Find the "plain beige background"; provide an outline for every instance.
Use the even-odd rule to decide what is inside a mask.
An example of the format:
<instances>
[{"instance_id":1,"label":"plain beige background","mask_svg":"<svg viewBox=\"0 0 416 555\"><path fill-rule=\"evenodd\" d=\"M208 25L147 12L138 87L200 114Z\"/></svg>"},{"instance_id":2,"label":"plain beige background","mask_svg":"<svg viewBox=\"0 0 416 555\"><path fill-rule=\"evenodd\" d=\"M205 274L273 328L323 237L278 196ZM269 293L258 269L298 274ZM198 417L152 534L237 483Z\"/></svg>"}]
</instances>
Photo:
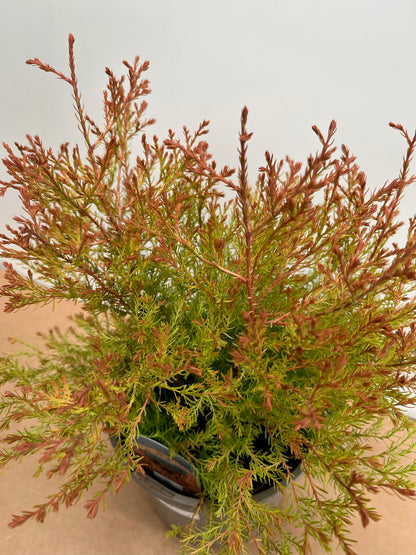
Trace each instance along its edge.
<instances>
[{"instance_id":1,"label":"plain beige background","mask_svg":"<svg viewBox=\"0 0 416 555\"><path fill-rule=\"evenodd\" d=\"M28 459L7 469L0 477L0 555L174 555L179 544L176 540L165 540L165 528L154 511L149 499L136 483L131 482L116 495L109 495L106 510L100 510L95 520L88 520L81 503L70 509L63 509L48 516L43 524L29 522L12 530L7 526L12 514L18 514L23 510L30 510L34 504L42 502L49 493L53 493L53 483L43 478L31 478L36 464L36 459ZM394 495L380 494L374 498L373 504L384 517L379 523L371 523L364 531L357 517L352 531L358 541L355 549L359 555L416 555L416 501L403 501ZM3 303L0 298L0 353L13 348L7 338L21 336L28 340L37 341L36 331L46 331L56 325L63 327L69 324L68 318L76 309L69 303L59 303L54 310L50 307L7 314L2 311ZM322 550L315 545L312 555L322 555ZM4 283L3 273L0 269L0 286ZM339 555L343 552L336 548L333 553Z\"/></svg>"}]
</instances>

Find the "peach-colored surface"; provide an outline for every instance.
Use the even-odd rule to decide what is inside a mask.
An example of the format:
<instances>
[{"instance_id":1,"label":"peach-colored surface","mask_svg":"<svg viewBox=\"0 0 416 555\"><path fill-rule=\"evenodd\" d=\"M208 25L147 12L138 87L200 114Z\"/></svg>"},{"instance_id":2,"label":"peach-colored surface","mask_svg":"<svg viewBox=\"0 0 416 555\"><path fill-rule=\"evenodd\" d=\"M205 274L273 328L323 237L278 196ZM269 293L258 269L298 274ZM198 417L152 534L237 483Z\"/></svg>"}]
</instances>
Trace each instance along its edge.
<instances>
[{"instance_id":1,"label":"peach-colored surface","mask_svg":"<svg viewBox=\"0 0 416 555\"><path fill-rule=\"evenodd\" d=\"M28 459L19 464L9 467L0 477L1 502L0 507L0 555L172 555L177 552L179 544L176 540L166 540L164 526L154 511L149 499L136 483L131 482L117 494L108 498L106 510L100 510L95 520L87 520L81 503L70 509L63 509L48 516L43 524L29 522L15 529L9 529L7 525L12 514L18 514L23 510L30 510L34 504L41 502L53 491L53 483L43 478L31 478L36 464L36 459ZM374 498L373 504L384 517L379 523L371 523L364 531L357 517L353 529L357 543L354 550L361 555L416 555L416 501L403 501L392 495L380 494ZM7 339L11 336L19 336L29 340L37 341L36 331L47 331L55 325L62 327L69 325L68 317L78 310L70 303L58 303L54 309L47 307L34 310L28 309L8 315L2 311L3 304L0 298L0 353L13 349ZM315 545L311 555L322 555L323 551ZM0 285L4 282L3 273L0 269ZM341 550L335 546L334 554L342 554Z\"/></svg>"}]
</instances>

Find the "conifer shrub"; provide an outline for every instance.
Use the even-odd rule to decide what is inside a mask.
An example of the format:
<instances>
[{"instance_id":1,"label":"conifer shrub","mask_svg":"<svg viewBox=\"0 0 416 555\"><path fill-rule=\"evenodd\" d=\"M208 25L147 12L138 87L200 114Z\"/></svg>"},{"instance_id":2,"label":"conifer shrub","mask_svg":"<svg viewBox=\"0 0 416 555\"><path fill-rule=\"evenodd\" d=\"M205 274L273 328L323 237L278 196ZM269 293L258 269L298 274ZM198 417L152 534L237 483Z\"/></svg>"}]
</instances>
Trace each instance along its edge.
<instances>
[{"instance_id":1,"label":"conifer shrub","mask_svg":"<svg viewBox=\"0 0 416 555\"><path fill-rule=\"evenodd\" d=\"M149 65L137 57L120 78L107 68L108 83L104 96L102 123L95 123L84 108L77 83L72 38L70 34L68 76L35 58L27 62L64 80L71 88L82 145L45 148L39 136L27 136L27 144L4 145L9 180L0 183L0 197L12 189L19 194L22 212L0 237L0 253L6 268L6 283L1 290L7 312L67 299L79 304L80 312L67 332L53 330L43 336L44 348L23 344L20 352L0 357L0 422L1 436L0 467L34 453L40 462L37 471L65 478L56 493L33 508L13 517L12 528L32 519L42 522L50 511L76 503L85 491L98 484L98 493L85 504L91 519L109 491L121 488L135 472L146 472L146 465L135 447L137 433L152 437L187 459L197 471L201 503L210 508L213 518L203 531L191 525L180 533L187 553L210 553L214 543L222 554L245 554L247 541L253 542L259 553L309 553L312 539L329 551L334 540L350 555L354 553L348 530L354 513L359 513L363 526L380 517L371 507L370 494L386 491L414 498L414 469L402 459L414 446L414 427L402 410L415 403L416 217L409 220L405 244L395 242L403 193L416 180L409 170L416 141L400 124L389 124L403 134L407 148L398 178L372 189L347 147L334 147L336 124L332 121L326 134L313 127L321 146L303 165L287 157L280 161L267 151L255 183L249 183L247 149L251 134L247 128L247 107L242 110L237 173L228 167L219 169L208 151L206 120L192 134L186 127L180 139L172 131L164 142L144 132L152 122L144 117L149 83L143 76ZM290 501L278 507L259 503L253 497L253 484L260 482L284 491ZM293 456L301 462L304 480L294 481L289 470ZM109 445L108 433L118 441L116 450ZM288 525L299 527L299 534L290 533Z\"/></svg>"}]
</instances>

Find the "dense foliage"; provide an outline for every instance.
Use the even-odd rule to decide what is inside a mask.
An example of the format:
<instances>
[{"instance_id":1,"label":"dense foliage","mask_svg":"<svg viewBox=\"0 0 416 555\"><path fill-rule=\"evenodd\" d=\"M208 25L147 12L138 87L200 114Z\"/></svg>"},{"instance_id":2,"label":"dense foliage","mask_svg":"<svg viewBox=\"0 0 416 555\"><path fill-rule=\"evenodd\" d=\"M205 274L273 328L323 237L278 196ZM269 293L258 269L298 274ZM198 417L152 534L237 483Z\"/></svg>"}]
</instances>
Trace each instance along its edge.
<instances>
[{"instance_id":1,"label":"dense foliage","mask_svg":"<svg viewBox=\"0 0 416 555\"><path fill-rule=\"evenodd\" d=\"M39 453L39 471L68 476L57 493L44 503L13 518L12 527L32 518L42 521L48 511L73 504L94 482L101 484L99 493L86 504L91 518L109 489L118 489L141 464L133 445L136 432L151 436L189 460L197 469L204 501L218 518L204 532L188 529L183 542L190 552L206 553L220 536L222 553L244 553L246 540L254 541L260 553L310 552L310 537L328 547L334 537L349 555L353 553L347 531L353 514L359 512L364 526L379 517L370 507L369 494L387 490L413 497L412 467L402 463L402 456L412 448L414 429L401 410L415 401L416 219L410 221L405 245L393 243L403 190L415 180L408 170L416 141L397 125L408 144L400 177L373 191L346 147L334 148L335 122L331 122L326 137L315 127L321 146L304 166L287 158L279 162L268 152L255 184L249 185L247 170L247 109L242 110L238 172L216 168L204 139L208 123L204 121L194 135L185 128L182 141L171 132L166 141L149 140L142 130L152 122L144 120L146 103L138 100L151 91L142 75L149 65L136 59L120 79L107 68L108 84L104 97L104 120L100 128L85 112L77 85L71 35L69 77L36 59L27 62L56 75L71 85L76 114L84 145L70 149L66 143L56 152L43 146L39 137L28 137L28 145L5 146L9 181L0 184L0 196L10 189L18 191L24 213L0 238L0 254L6 262L7 283L0 292L7 298L6 312L71 298L84 309L67 333L54 330L44 337L46 349L24 345L20 353L0 358L2 452L0 465L33 453ZM259 479L282 489L290 453L302 460L305 481L287 480L290 501L281 507L261 505L252 498L252 483ZM116 451L110 449L106 432L123 439ZM130 152L141 139L140 154L134 159ZM299 534L289 534L287 523L299 526ZM20 274L12 266L13 259L28 271ZM257 448L261 437L268 448Z\"/></svg>"}]
</instances>

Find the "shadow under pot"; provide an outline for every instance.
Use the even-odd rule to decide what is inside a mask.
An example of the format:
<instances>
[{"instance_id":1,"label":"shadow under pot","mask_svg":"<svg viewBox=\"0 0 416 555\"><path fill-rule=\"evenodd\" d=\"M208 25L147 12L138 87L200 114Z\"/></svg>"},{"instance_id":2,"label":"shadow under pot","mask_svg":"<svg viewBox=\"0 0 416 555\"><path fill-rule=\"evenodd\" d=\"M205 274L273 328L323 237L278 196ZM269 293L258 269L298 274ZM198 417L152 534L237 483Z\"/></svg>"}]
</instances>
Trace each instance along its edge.
<instances>
[{"instance_id":1,"label":"shadow under pot","mask_svg":"<svg viewBox=\"0 0 416 555\"><path fill-rule=\"evenodd\" d=\"M207 516L203 508L198 511L199 499L198 495L201 491L195 468L179 454L171 458L169 449L164 445L148 437L141 435L136 438L136 453L141 456L144 464L145 475L137 471L132 474L134 480L149 494L156 511L160 518L168 527L174 526L186 526L194 519L197 528L203 529L207 522ZM264 484L255 488L253 496L256 501L277 506L281 505L283 498L283 493L279 490ZM292 479L297 480L302 474L301 465L299 459L295 459L290 462ZM118 440L111 436L111 442L115 448ZM285 486L288 479L284 479L280 482Z\"/></svg>"}]
</instances>

